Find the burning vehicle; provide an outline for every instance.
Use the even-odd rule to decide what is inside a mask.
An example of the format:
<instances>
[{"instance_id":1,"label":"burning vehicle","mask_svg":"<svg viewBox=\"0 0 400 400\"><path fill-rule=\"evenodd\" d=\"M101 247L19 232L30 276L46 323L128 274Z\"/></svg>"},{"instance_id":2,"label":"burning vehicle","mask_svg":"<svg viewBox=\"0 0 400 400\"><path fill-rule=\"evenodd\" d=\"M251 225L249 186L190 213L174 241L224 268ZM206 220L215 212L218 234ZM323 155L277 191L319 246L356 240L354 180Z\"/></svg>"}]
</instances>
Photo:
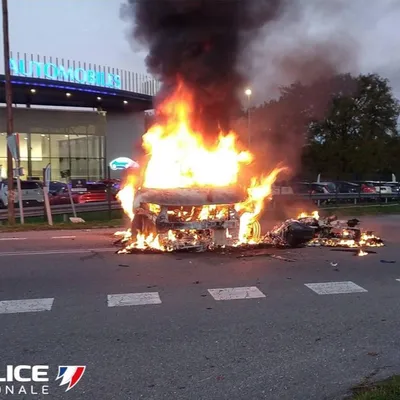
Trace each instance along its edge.
<instances>
[{"instance_id":1,"label":"burning vehicle","mask_svg":"<svg viewBox=\"0 0 400 400\"><path fill-rule=\"evenodd\" d=\"M220 188L207 187L205 188L160 189L142 189L136 194L133 206L134 216L131 229L132 232L140 232L146 235L157 235L161 244L168 249L190 248L195 247L204 250L212 246L221 246L238 241L240 232L240 217L234 205L245 200L245 194L237 188L232 187Z\"/></svg>"}]
</instances>

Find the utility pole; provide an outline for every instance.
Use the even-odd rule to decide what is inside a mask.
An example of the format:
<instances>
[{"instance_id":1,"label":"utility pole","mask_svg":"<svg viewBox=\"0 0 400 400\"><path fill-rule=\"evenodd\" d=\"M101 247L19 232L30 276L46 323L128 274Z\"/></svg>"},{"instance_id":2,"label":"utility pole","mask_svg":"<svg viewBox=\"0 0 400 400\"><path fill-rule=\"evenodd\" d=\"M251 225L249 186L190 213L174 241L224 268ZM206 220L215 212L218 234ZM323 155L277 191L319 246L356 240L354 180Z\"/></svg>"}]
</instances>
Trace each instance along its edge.
<instances>
[{"instance_id":1,"label":"utility pole","mask_svg":"<svg viewBox=\"0 0 400 400\"><path fill-rule=\"evenodd\" d=\"M252 90L249 88L245 90L245 93L247 97L247 118L248 142L248 146L250 150L251 142L251 133L250 118L251 100Z\"/></svg>"},{"instance_id":2,"label":"utility pole","mask_svg":"<svg viewBox=\"0 0 400 400\"><path fill-rule=\"evenodd\" d=\"M5 69L5 86L6 104L7 126L7 137L12 136L14 128L13 129L12 86L11 82L10 61L9 30L8 21L8 0L2 0L3 28L3 45ZM10 225L15 224L14 190L13 159L9 148L7 144L7 166L8 188L8 221Z\"/></svg>"}]
</instances>

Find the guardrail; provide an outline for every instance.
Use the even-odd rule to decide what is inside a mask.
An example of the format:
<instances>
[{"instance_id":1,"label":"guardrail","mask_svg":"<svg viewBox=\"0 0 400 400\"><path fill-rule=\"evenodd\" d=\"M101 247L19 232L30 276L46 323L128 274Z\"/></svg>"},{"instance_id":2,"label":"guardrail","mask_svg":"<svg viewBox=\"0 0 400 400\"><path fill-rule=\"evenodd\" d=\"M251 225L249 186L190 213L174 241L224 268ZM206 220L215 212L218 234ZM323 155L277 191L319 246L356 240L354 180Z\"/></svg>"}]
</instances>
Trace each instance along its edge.
<instances>
[{"instance_id":1,"label":"guardrail","mask_svg":"<svg viewBox=\"0 0 400 400\"><path fill-rule=\"evenodd\" d=\"M290 194L274 193L274 196L293 198L294 197L306 198L314 200L364 200L368 199L373 200L385 200L385 202L391 200L400 200L400 193L387 193L387 194L376 192L378 193L338 193L298 194Z\"/></svg>"},{"instance_id":2,"label":"guardrail","mask_svg":"<svg viewBox=\"0 0 400 400\"><path fill-rule=\"evenodd\" d=\"M273 195L273 204L278 204L279 201L285 200L290 200L307 199L314 202L318 206L340 206L344 204L348 205L350 202L354 205L370 205L374 203L377 204L386 203L384 204L400 202L400 193L389 193L385 194L377 192L379 193L334 193L312 194L279 194L277 193Z\"/></svg>"},{"instance_id":3,"label":"guardrail","mask_svg":"<svg viewBox=\"0 0 400 400\"><path fill-rule=\"evenodd\" d=\"M400 201L400 194L358 193L345 193L343 194L338 193L334 194L274 194L273 204L279 204L279 201L289 200L295 201L301 199L314 201L319 206L339 206L344 203L356 205L365 204L371 205L371 202L380 203L385 203ZM99 212L113 210L118 210L123 209L117 200L112 202L97 202L82 204L75 204L76 213ZM72 209L69 203L64 205L57 205L51 206L52 215L72 215ZM24 217L36 217L45 215L44 206L37 207L24 207ZM0 210L0 220L7 220L7 208ZM19 218L19 211L16 207L16 217Z\"/></svg>"}]
</instances>

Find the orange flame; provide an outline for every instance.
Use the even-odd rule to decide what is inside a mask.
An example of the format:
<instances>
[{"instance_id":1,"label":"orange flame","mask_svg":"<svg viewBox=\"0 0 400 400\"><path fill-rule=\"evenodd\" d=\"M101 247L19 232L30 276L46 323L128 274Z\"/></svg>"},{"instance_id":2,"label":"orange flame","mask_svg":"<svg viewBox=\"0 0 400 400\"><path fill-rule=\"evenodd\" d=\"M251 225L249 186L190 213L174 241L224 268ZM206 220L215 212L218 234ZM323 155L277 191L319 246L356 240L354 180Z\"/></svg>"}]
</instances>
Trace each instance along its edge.
<instances>
[{"instance_id":1,"label":"orange flame","mask_svg":"<svg viewBox=\"0 0 400 400\"><path fill-rule=\"evenodd\" d=\"M128 216L132 221L134 217L133 206L135 191L137 184L137 178L134 174L129 174L123 186L119 192L118 192L116 197L120 201L124 211Z\"/></svg>"},{"instance_id":2,"label":"orange flame","mask_svg":"<svg viewBox=\"0 0 400 400\"><path fill-rule=\"evenodd\" d=\"M297 219L312 218L319 220L320 216L318 211L314 211L310 213L305 212L301 212L298 216Z\"/></svg>"},{"instance_id":3,"label":"orange flame","mask_svg":"<svg viewBox=\"0 0 400 400\"><path fill-rule=\"evenodd\" d=\"M143 136L143 146L150 156L146 169L143 186L150 188L182 188L198 186L214 186L221 187L236 184L241 164L248 164L253 160L253 156L247 151L238 151L236 144L236 135L231 131L226 136L220 133L217 143L212 148L207 148L201 135L191 129L190 122L193 117L194 105L190 94L181 85L175 94L160 107L160 112L168 117L168 121L166 125L157 124L150 128L148 132Z\"/></svg>"},{"instance_id":4,"label":"orange flame","mask_svg":"<svg viewBox=\"0 0 400 400\"><path fill-rule=\"evenodd\" d=\"M225 134L221 131L217 140L213 145L206 144L201 133L194 130L192 124L195 112L192 95L184 86L180 85L174 94L157 108L161 115L166 116L166 123L158 123L152 126L143 136L143 146L147 153L148 158L143 173L143 180L140 185L137 178L129 176L118 196L124 210L131 220L134 218L133 203L136 190L140 187L156 189L174 189L196 187L224 187L238 185L247 185L247 200L235 205L235 210L239 213L240 221L239 243L254 243L260 235L253 234L258 229L256 223L263 208L265 199L271 195L271 188L278 175L284 168L275 168L269 175L260 177L253 177L250 183L243 182L241 174L243 166L249 165L255 158L248 150L240 149L236 134L232 131ZM227 208L212 206L203 206L197 220L206 220L210 218L222 219L227 213ZM148 247L162 249L158 236L154 236L146 238L139 232L134 242L129 245L139 249ZM186 210L177 210L180 218L189 219L194 215ZM174 233L168 232L168 240L173 243ZM157 212L158 208L150 204L150 210ZM226 238L230 237L230 233L226 231Z\"/></svg>"}]
</instances>

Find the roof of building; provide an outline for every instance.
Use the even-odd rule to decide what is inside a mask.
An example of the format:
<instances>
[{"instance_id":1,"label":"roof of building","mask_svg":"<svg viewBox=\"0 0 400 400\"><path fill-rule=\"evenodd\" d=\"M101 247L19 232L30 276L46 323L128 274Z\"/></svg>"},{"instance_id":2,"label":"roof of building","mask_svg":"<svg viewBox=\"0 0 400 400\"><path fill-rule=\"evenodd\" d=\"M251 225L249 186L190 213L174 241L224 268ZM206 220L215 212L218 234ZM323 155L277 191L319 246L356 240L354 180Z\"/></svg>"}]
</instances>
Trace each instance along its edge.
<instances>
[{"instance_id":1,"label":"roof of building","mask_svg":"<svg viewBox=\"0 0 400 400\"><path fill-rule=\"evenodd\" d=\"M54 106L82 107L99 108L106 111L115 110L136 110L138 111L152 108L152 102L153 96L146 94L137 93L111 88L107 88L89 85L85 85L69 82L62 82L45 79L21 77L12 76L13 99L13 103L20 104ZM5 79L4 75L0 75L0 103L5 103Z\"/></svg>"},{"instance_id":2,"label":"roof of building","mask_svg":"<svg viewBox=\"0 0 400 400\"><path fill-rule=\"evenodd\" d=\"M116 68L56 57L14 52L10 52L10 70L12 78L13 96L13 103L33 105L101 108L106 111L113 110L145 110L151 108L153 96L158 92L160 84L152 78L143 74ZM0 73L0 102L5 102L5 78L2 69Z\"/></svg>"}]
</instances>

